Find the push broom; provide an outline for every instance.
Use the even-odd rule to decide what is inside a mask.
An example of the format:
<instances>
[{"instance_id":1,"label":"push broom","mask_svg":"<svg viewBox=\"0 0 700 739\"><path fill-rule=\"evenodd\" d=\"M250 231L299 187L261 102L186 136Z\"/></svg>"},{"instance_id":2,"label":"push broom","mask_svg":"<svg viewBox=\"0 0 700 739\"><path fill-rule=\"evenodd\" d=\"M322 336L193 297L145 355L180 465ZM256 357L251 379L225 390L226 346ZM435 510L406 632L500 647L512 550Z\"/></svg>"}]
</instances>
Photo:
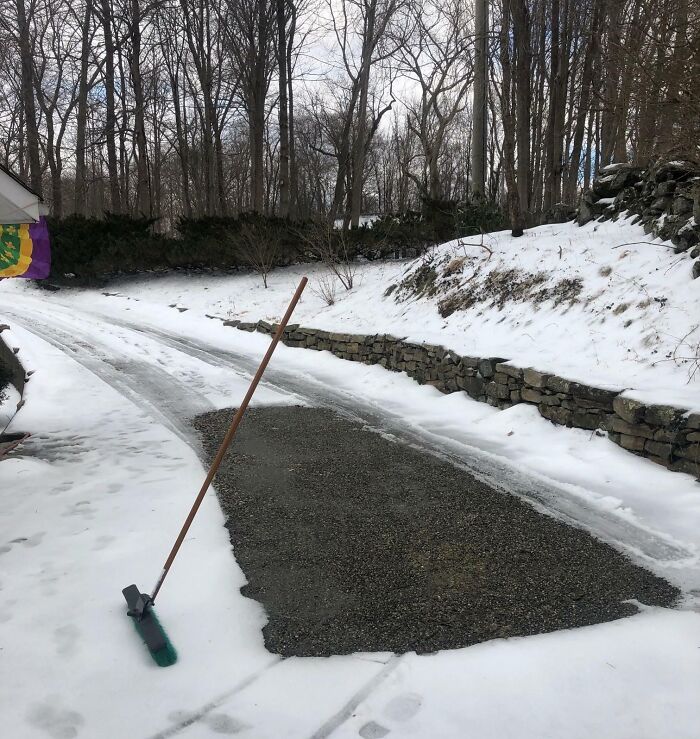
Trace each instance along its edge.
<instances>
[{"instance_id":1,"label":"push broom","mask_svg":"<svg viewBox=\"0 0 700 739\"><path fill-rule=\"evenodd\" d=\"M307 277L303 277L283 317L242 401L231 422L230 426L212 463L203 484L168 556L151 595L142 592L134 583L122 590L127 604L128 611L137 631L145 643L155 662L160 666L169 666L176 662L177 654L154 611L155 600L203 500L239 427L243 416L308 281Z\"/></svg>"}]
</instances>

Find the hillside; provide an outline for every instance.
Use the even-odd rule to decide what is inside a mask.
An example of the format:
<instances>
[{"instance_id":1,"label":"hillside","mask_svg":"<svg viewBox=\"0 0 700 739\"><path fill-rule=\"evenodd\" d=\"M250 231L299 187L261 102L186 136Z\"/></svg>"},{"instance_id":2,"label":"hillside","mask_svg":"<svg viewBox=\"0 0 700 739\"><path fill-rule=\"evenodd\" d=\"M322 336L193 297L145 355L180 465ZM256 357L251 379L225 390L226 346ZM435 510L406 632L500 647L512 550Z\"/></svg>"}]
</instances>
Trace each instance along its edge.
<instances>
[{"instance_id":1,"label":"hillside","mask_svg":"<svg viewBox=\"0 0 700 739\"><path fill-rule=\"evenodd\" d=\"M443 345L463 354L506 357L521 366L531 366L577 380L629 390L639 399L700 409L700 376L697 372L700 335L700 284L692 279L689 254L676 254L671 243L646 234L642 227L624 219L604 222L553 224L530 229L523 238L513 239L507 231L492 234L448 243L411 262L362 263L356 267L353 290L347 291L320 265L304 265L273 271L266 290L257 274L176 274L125 281L109 289L114 293L227 318L276 321L302 272L310 274L311 284L295 317L303 325L355 333L384 333ZM335 303L328 306L321 294L329 281L334 284Z\"/></svg>"}]
</instances>

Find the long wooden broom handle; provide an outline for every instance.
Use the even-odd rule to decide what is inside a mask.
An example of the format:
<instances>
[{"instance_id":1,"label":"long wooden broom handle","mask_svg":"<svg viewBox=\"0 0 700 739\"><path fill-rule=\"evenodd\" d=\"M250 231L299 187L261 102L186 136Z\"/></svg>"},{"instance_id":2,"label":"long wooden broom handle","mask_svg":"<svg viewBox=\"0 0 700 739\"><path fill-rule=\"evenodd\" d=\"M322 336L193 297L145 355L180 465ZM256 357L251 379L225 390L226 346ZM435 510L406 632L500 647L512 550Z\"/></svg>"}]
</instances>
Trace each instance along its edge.
<instances>
[{"instance_id":1,"label":"long wooden broom handle","mask_svg":"<svg viewBox=\"0 0 700 739\"><path fill-rule=\"evenodd\" d=\"M208 473L170 553L167 559L151 596L153 603L161 587L207 492L236 433L243 416L282 335L308 281L308 277L303 277L280 323L252 381L244 398L234 416L215 458L210 467Z\"/></svg>"}]
</instances>

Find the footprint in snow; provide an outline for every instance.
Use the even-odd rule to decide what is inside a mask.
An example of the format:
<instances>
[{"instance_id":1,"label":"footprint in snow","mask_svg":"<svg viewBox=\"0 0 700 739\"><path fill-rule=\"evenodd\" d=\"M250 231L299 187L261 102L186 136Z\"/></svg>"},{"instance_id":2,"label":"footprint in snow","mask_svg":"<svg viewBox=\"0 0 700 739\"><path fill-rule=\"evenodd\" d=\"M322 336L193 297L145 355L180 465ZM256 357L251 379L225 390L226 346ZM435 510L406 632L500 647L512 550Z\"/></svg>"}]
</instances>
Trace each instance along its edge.
<instances>
[{"instance_id":1,"label":"footprint in snow","mask_svg":"<svg viewBox=\"0 0 700 739\"><path fill-rule=\"evenodd\" d=\"M233 735L241 732L251 727L249 725L235 718L223 713L201 715L200 713L194 712L180 710L172 712L168 715L168 719L176 724L183 727L197 723L207 726L212 732L224 735Z\"/></svg>"},{"instance_id":2,"label":"footprint in snow","mask_svg":"<svg viewBox=\"0 0 700 739\"><path fill-rule=\"evenodd\" d=\"M421 708L423 700L421 696L415 693L406 693L397 696L390 700L386 705L383 711L385 718L393 722L404 722L408 721L416 715ZM358 732L359 736L363 739L381 739L391 733L391 729L375 721L369 721L362 726Z\"/></svg>"},{"instance_id":3,"label":"footprint in snow","mask_svg":"<svg viewBox=\"0 0 700 739\"><path fill-rule=\"evenodd\" d=\"M95 509L90 506L90 501L79 501L66 509L62 515L63 517L80 516L88 520L92 520Z\"/></svg>"},{"instance_id":4,"label":"footprint in snow","mask_svg":"<svg viewBox=\"0 0 700 739\"><path fill-rule=\"evenodd\" d=\"M42 730L54 739L72 739L77 736L84 722L82 715L75 711L64 709L57 705L55 700L49 699L44 702L35 704L30 707L27 716L28 722L34 727Z\"/></svg>"},{"instance_id":5,"label":"footprint in snow","mask_svg":"<svg viewBox=\"0 0 700 739\"><path fill-rule=\"evenodd\" d=\"M93 550L98 551L102 550L106 548L115 540L114 536L107 535L103 535L96 538L95 542L92 548Z\"/></svg>"},{"instance_id":6,"label":"footprint in snow","mask_svg":"<svg viewBox=\"0 0 700 739\"><path fill-rule=\"evenodd\" d=\"M53 635L57 654L64 657L73 657L77 651L77 647L80 631L75 625L65 625L54 630Z\"/></svg>"},{"instance_id":7,"label":"footprint in snow","mask_svg":"<svg viewBox=\"0 0 700 739\"><path fill-rule=\"evenodd\" d=\"M41 544L46 532L39 532L27 538L22 542L24 546L32 548L36 547Z\"/></svg>"},{"instance_id":8,"label":"footprint in snow","mask_svg":"<svg viewBox=\"0 0 700 739\"><path fill-rule=\"evenodd\" d=\"M370 721L363 725L358 732L360 737L363 739L381 739L389 734L391 730L374 721Z\"/></svg>"},{"instance_id":9,"label":"footprint in snow","mask_svg":"<svg viewBox=\"0 0 700 739\"><path fill-rule=\"evenodd\" d=\"M219 734L230 735L238 733L250 727L245 723L225 714L211 714L204 719L204 723L214 732Z\"/></svg>"},{"instance_id":10,"label":"footprint in snow","mask_svg":"<svg viewBox=\"0 0 700 739\"><path fill-rule=\"evenodd\" d=\"M400 722L407 721L414 717L420 709L423 701L422 697L415 693L406 693L395 697L387 704L384 710L384 715L391 720Z\"/></svg>"}]
</instances>

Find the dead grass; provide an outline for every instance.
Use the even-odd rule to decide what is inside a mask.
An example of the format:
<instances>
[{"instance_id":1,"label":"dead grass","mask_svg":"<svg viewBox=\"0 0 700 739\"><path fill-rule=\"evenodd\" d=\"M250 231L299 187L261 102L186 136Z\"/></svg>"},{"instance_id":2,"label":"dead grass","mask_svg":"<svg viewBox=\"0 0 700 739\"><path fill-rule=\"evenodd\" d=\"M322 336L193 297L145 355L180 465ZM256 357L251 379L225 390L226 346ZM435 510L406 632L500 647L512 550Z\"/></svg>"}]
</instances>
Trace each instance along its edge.
<instances>
[{"instance_id":1,"label":"dead grass","mask_svg":"<svg viewBox=\"0 0 700 739\"><path fill-rule=\"evenodd\" d=\"M478 304L495 307L502 311L509 303L523 303L528 302L537 305L551 300L555 306L577 303L583 288L583 281L578 277L561 279L551 285L549 274L543 271L529 272L513 268L484 270L491 257L491 251L486 249L487 255L446 255L439 259L431 255L410 271L392 292L397 302L424 297L438 297L438 311L442 317L447 317L458 311L466 310Z\"/></svg>"}]
</instances>

